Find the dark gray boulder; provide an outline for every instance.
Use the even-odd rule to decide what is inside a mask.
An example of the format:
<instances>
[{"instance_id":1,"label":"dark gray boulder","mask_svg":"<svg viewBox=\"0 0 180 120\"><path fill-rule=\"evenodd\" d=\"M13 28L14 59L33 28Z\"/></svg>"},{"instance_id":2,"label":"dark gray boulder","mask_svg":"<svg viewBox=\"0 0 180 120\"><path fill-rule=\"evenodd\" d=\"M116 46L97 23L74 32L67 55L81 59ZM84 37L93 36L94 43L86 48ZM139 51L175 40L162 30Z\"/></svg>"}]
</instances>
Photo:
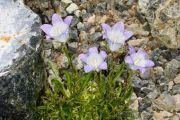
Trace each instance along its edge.
<instances>
[{"instance_id":1,"label":"dark gray boulder","mask_svg":"<svg viewBox=\"0 0 180 120\"><path fill-rule=\"evenodd\" d=\"M36 104L37 100L44 85L44 76L45 74L43 61L41 55L41 47L42 39L40 27L41 23L39 17L23 4L23 0L0 0L0 10L1 14L0 19L0 119L14 120L28 120L32 119L32 109Z\"/></svg>"}]
</instances>

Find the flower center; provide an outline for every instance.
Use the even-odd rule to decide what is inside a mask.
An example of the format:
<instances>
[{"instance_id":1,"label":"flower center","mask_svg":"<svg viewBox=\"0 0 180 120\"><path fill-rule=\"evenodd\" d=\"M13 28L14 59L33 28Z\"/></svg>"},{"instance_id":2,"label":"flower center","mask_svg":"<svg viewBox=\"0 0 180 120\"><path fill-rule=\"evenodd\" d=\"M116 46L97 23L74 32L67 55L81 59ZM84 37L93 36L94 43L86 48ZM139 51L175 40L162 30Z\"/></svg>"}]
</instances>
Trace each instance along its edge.
<instances>
[{"instance_id":1,"label":"flower center","mask_svg":"<svg viewBox=\"0 0 180 120\"><path fill-rule=\"evenodd\" d=\"M103 57L102 59L101 55L97 54L91 54L87 59L87 64L94 67L96 69L97 69L99 65L103 62Z\"/></svg>"},{"instance_id":2,"label":"flower center","mask_svg":"<svg viewBox=\"0 0 180 120\"><path fill-rule=\"evenodd\" d=\"M143 56L138 54L134 54L133 57L134 65L142 67L145 65L146 61Z\"/></svg>"},{"instance_id":3,"label":"flower center","mask_svg":"<svg viewBox=\"0 0 180 120\"><path fill-rule=\"evenodd\" d=\"M68 25L62 22L60 23L58 23L54 25L50 31L50 35L54 37L57 37L64 33L68 28Z\"/></svg>"},{"instance_id":4,"label":"flower center","mask_svg":"<svg viewBox=\"0 0 180 120\"><path fill-rule=\"evenodd\" d=\"M110 40L115 43L124 43L125 39L125 37L122 32L121 32L117 30L112 30L108 32L107 35Z\"/></svg>"}]
</instances>

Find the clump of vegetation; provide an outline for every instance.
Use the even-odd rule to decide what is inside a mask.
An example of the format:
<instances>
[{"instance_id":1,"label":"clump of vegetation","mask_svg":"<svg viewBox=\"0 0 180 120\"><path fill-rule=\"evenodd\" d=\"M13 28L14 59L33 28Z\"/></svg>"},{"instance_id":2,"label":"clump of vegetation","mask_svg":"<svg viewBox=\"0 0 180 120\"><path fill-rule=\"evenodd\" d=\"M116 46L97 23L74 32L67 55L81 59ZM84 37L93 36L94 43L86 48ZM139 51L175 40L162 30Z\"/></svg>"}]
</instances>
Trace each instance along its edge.
<instances>
[{"instance_id":1,"label":"clump of vegetation","mask_svg":"<svg viewBox=\"0 0 180 120\"><path fill-rule=\"evenodd\" d=\"M77 57L72 55L69 51L66 43L68 39L69 26L72 20L72 16L68 16L63 20L58 14L54 14L52 18L52 25L46 24L42 25L41 29L47 34L47 38L55 39L63 44L63 51L66 55L68 59L69 64L69 68L58 68L56 64L50 61L49 60L49 64L53 72L53 76L51 80L51 87L46 89L45 96L42 97L42 101L40 105L36 109L36 114L38 119L43 120L78 120L76 119L85 120L108 120L113 119L124 120L130 120L134 118L133 114L128 114L132 111L129 107L132 90L131 76L133 75L133 70L139 70L143 74L146 69L153 66L154 64L150 59L149 61L147 54L141 48L136 52L135 48L129 45L129 49L127 52L124 48L125 42L134 34L130 31L125 31L124 24L123 22L117 22L112 28L107 24L102 24L102 28L104 32L103 38L106 39L107 43L106 51L101 50L96 47L89 48L88 52L84 54L80 54L78 57L82 63L85 69L77 69L72 60ZM108 54L105 52L108 51Z\"/></svg>"},{"instance_id":2,"label":"clump of vegetation","mask_svg":"<svg viewBox=\"0 0 180 120\"><path fill-rule=\"evenodd\" d=\"M63 120L80 119L85 120L115 119L132 119L134 116L120 116L123 115L123 112L132 111L129 107L130 99L132 93L131 78L132 71L128 67L127 65L123 63L121 64L109 63L108 69L107 71L95 72L86 73L82 70L74 72L66 70L62 71L65 77L63 81L59 76L59 72L55 64L50 62L52 69L54 73L54 77L52 80L53 90L49 89L46 90L46 95L42 99L42 104L37 107L37 112L39 119L50 120L56 120L60 119ZM124 77L124 80L119 79Z\"/></svg>"}]
</instances>

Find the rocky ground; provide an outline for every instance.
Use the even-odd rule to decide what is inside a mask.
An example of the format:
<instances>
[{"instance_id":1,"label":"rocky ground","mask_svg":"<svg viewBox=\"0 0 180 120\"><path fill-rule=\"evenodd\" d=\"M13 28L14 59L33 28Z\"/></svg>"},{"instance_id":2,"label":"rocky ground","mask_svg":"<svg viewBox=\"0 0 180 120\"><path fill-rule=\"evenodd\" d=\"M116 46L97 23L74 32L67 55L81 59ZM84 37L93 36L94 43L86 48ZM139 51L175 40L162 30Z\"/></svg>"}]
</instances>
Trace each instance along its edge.
<instances>
[{"instance_id":1,"label":"rocky ground","mask_svg":"<svg viewBox=\"0 0 180 120\"><path fill-rule=\"evenodd\" d=\"M90 46L95 45L99 45L98 43L102 41L101 23L107 23L112 25L120 20L124 22L127 30L131 31L135 34L132 39L127 42L134 46L143 48L147 51L149 55L155 63L155 67L153 69L149 70L143 75L138 75L133 77L134 94L132 98L132 107L139 112L136 119L149 120L153 119L156 120L180 120L180 50L178 49L179 41L179 36L178 31L176 35L173 30L178 30L178 23L180 17L178 13L174 15L172 19L171 14L173 10L177 12L176 8L176 4L179 4L178 0L166 0L171 2L169 4L163 3L167 7L170 12L168 14L158 14L164 11L165 8L159 9L160 0L149 1L149 0L129 0L80 0L55 0L50 2L49 0L25 0L27 5L35 12L39 14L41 18L43 23L50 23L52 14L56 12L57 13L64 17L68 15L73 15L73 20L71 25L70 40L69 47L77 52L73 54L78 54L83 51L86 51ZM67 62L67 57L58 50L59 45L57 43L49 41L45 41L45 56L49 58L58 63L60 67L65 67ZM149 17L154 14L161 16L154 18ZM172 37L172 41L168 38ZM148 1L151 6L148 6ZM159 21L162 17L164 19ZM155 11L151 11L152 8ZM173 28L173 27L177 27L177 29ZM163 26L164 23L168 23L166 24ZM168 31L171 27L172 29ZM174 26L175 23L177 26Z\"/></svg>"}]
</instances>

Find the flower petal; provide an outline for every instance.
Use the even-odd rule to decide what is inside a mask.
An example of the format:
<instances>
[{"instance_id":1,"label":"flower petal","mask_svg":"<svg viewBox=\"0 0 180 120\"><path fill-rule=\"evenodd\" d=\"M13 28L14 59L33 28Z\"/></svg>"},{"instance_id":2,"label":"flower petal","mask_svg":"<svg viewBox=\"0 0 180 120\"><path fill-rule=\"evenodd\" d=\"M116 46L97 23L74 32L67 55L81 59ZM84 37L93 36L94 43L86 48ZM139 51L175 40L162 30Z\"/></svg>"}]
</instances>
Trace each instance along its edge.
<instances>
[{"instance_id":1,"label":"flower petal","mask_svg":"<svg viewBox=\"0 0 180 120\"><path fill-rule=\"evenodd\" d=\"M113 29L118 30L122 32L124 32L124 24L121 20L120 22L117 22L113 27Z\"/></svg>"},{"instance_id":2,"label":"flower petal","mask_svg":"<svg viewBox=\"0 0 180 120\"><path fill-rule=\"evenodd\" d=\"M143 68L142 67L133 65L130 65L130 68L134 70L138 70L139 68L139 70Z\"/></svg>"},{"instance_id":3,"label":"flower petal","mask_svg":"<svg viewBox=\"0 0 180 120\"><path fill-rule=\"evenodd\" d=\"M135 53L135 49L132 45L128 45L129 51L128 53L131 54Z\"/></svg>"},{"instance_id":4,"label":"flower petal","mask_svg":"<svg viewBox=\"0 0 180 120\"><path fill-rule=\"evenodd\" d=\"M100 64L99 67L100 69L105 70L107 69L107 64L108 63L104 62Z\"/></svg>"},{"instance_id":5,"label":"flower petal","mask_svg":"<svg viewBox=\"0 0 180 120\"><path fill-rule=\"evenodd\" d=\"M87 55L85 54L80 54L79 56L80 60L81 60L86 63L87 59Z\"/></svg>"},{"instance_id":6,"label":"flower petal","mask_svg":"<svg viewBox=\"0 0 180 120\"><path fill-rule=\"evenodd\" d=\"M91 66L87 65L84 66L84 71L87 73L93 71L95 69Z\"/></svg>"},{"instance_id":7,"label":"flower petal","mask_svg":"<svg viewBox=\"0 0 180 120\"><path fill-rule=\"evenodd\" d=\"M111 31L111 27L107 24L104 23L101 25L105 33L107 33L110 29Z\"/></svg>"},{"instance_id":8,"label":"flower petal","mask_svg":"<svg viewBox=\"0 0 180 120\"><path fill-rule=\"evenodd\" d=\"M48 24L43 24L40 28L50 37L51 37L49 33L52 28L52 25Z\"/></svg>"},{"instance_id":9,"label":"flower petal","mask_svg":"<svg viewBox=\"0 0 180 120\"><path fill-rule=\"evenodd\" d=\"M144 74L146 70L145 68L140 68L142 69L139 69L142 75L143 74Z\"/></svg>"},{"instance_id":10,"label":"flower petal","mask_svg":"<svg viewBox=\"0 0 180 120\"><path fill-rule=\"evenodd\" d=\"M125 59L125 63L132 64L133 64L133 61L131 57L130 56L126 56Z\"/></svg>"},{"instance_id":11,"label":"flower petal","mask_svg":"<svg viewBox=\"0 0 180 120\"><path fill-rule=\"evenodd\" d=\"M153 67L154 66L154 62L151 60L146 60L146 65L144 66L149 67Z\"/></svg>"},{"instance_id":12,"label":"flower petal","mask_svg":"<svg viewBox=\"0 0 180 120\"><path fill-rule=\"evenodd\" d=\"M67 42L69 35L68 36L68 31L66 31L66 32L59 36L54 38L55 39L59 41L64 43Z\"/></svg>"},{"instance_id":13,"label":"flower petal","mask_svg":"<svg viewBox=\"0 0 180 120\"><path fill-rule=\"evenodd\" d=\"M110 41L108 41L109 47L111 51L115 51L119 49L120 47L121 49L122 44L118 43L114 43Z\"/></svg>"},{"instance_id":14,"label":"flower petal","mask_svg":"<svg viewBox=\"0 0 180 120\"><path fill-rule=\"evenodd\" d=\"M148 59L148 55L147 54L143 49L139 48L137 52L137 53L141 55L146 59Z\"/></svg>"},{"instance_id":15,"label":"flower petal","mask_svg":"<svg viewBox=\"0 0 180 120\"><path fill-rule=\"evenodd\" d=\"M97 47L91 47L93 48L89 48L89 54L92 54L97 53L98 55L98 51Z\"/></svg>"},{"instance_id":16,"label":"flower petal","mask_svg":"<svg viewBox=\"0 0 180 120\"><path fill-rule=\"evenodd\" d=\"M70 25L71 22L73 18L73 16L68 16L64 19L64 23L67 23L65 24Z\"/></svg>"},{"instance_id":17,"label":"flower petal","mask_svg":"<svg viewBox=\"0 0 180 120\"><path fill-rule=\"evenodd\" d=\"M104 60L107 56L107 55L105 51L100 51L100 54L103 58Z\"/></svg>"},{"instance_id":18,"label":"flower petal","mask_svg":"<svg viewBox=\"0 0 180 120\"><path fill-rule=\"evenodd\" d=\"M127 32L124 32L125 40L127 40L131 37L133 36L133 32L129 31L125 31Z\"/></svg>"},{"instance_id":19,"label":"flower petal","mask_svg":"<svg viewBox=\"0 0 180 120\"><path fill-rule=\"evenodd\" d=\"M57 14L53 14L52 19L52 23L53 25L60 22L63 22L62 18Z\"/></svg>"},{"instance_id":20,"label":"flower petal","mask_svg":"<svg viewBox=\"0 0 180 120\"><path fill-rule=\"evenodd\" d=\"M46 39L50 39L51 37L47 35L46 34Z\"/></svg>"}]
</instances>

